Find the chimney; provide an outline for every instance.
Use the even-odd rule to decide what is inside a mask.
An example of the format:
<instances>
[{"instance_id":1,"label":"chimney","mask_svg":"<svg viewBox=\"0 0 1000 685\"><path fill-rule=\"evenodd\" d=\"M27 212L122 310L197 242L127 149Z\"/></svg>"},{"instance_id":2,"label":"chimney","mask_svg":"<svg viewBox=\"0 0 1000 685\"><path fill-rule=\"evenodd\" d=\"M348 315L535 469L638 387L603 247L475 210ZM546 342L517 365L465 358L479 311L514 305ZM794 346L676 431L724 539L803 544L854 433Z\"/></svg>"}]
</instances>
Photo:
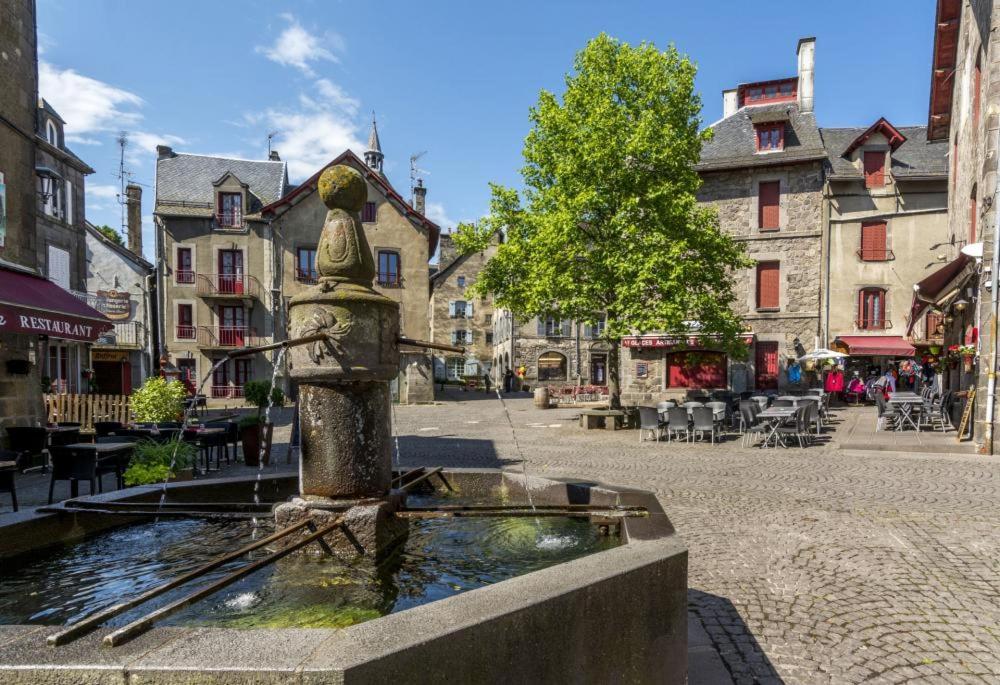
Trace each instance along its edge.
<instances>
[{"instance_id":1,"label":"chimney","mask_svg":"<svg viewBox=\"0 0 1000 685\"><path fill-rule=\"evenodd\" d=\"M128 230L127 241L128 249L138 256L142 257L141 199L142 191L140 186L135 184L128 184L126 187L127 209L127 218Z\"/></svg>"},{"instance_id":2,"label":"chimney","mask_svg":"<svg viewBox=\"0 0 1000 685\"><path fill-rule=\"evenodd\" d=\"M268 157L269 161L281 161L279 154L277 150L271 150Z\"/></svg>"},{"instance_id":3,"label":"chimney","mask_svg":"<svg viewBox=\"0 0 1000 685\"><path fill-rule=\"evenodd\" d=\"M738 109L738 104L737 89L729 89L723 91L723 118L727 118L732 115L735 114Z\"/></svg>"},{"instance_id":4,"label":"chimney","mask_svg":"<svg viewBox=\"0 0 1000 685\"><path fill-rule=\"evenodd\" d=\"M157 160L161 160L174 157L176 156L174 152L170 146L164 145L156 145L157 156Z\"/></svg>"},{"instance_id":5,"label":"chimney","mask_svg":"<svg viewBox=\"0 0 1000 685\"><path fill-rule=\"evenodd\" d=\"M797 51L798 77L798 107L801 112L814 112L814 79L815 37L808 37L799 40Z\"/></svg>"},{"instance_id":6,"label":"chimney","mask_svg":"<svg viewBox=\"0 0 1000 685\"><path fill-rule=\"evenodd\" d=\"M425 210L426 188L424 187L422 179L418 179L417 184L413 191L414 196L413 201L415 210L421 215L425 215Z\"/></svg>"}]
</instances>

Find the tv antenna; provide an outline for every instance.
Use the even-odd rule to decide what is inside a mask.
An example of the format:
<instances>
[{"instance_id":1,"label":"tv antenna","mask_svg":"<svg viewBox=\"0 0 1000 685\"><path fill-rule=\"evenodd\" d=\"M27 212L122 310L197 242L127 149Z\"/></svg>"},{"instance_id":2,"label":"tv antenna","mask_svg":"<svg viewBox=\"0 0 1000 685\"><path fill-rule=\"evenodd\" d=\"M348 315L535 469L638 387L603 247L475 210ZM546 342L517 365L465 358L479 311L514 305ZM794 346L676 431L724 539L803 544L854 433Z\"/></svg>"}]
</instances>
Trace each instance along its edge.
<instances>
[{"instance_id":1,"label":"tv antenna","mask_svg":"<svg viewBox=\"0 0 1000 685\"><path fill-rule=\"evenodd\" d=\"M128 145L128 132L122 129L118 135L116 141L120 149L120 159L119 168L117 176L120 186L120 191L117 199L121 209L121 220L120 233L123 237L127 235L127 209L128 199L126 193L126 185L131 181L132 173L125 165L125 152Z\"/></svg>"},{"instance_id":2,"label":"tv antenna","mask_svg":"<svg viewBox=\"0 0 1000 685\"><path fill-rule=\"evenodd\" d=\"M412 154L409 159L410 165L410 199L412 204L414 197L414 190L418 182L424 174L429 175L430 172L417 167L417 161L425 155L427 154L427 151L422 151L417 153Z\"/></svg>"},{"instance_id":3,"label":"tv antenna","mask_svg":"<svg viewBox=\"0 0 1000 685\"><path fill-rule=\"evenodd\" d=\"M274 130L267 133L267 139L268 159L271 155L272 146L272 142L275 137L279 132L278 130Z\"/></svg>"}]
</instances>

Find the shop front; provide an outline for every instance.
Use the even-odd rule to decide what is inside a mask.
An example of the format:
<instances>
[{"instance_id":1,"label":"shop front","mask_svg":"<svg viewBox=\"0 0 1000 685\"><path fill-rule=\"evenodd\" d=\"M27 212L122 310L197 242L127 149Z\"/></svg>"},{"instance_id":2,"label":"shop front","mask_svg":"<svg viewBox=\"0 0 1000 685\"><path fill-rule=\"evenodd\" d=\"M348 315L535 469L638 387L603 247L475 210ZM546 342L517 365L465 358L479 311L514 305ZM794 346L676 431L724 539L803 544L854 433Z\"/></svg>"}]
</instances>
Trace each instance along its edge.
<instances>
[{"instance_id":1,"label":"shop front","mask_svg":"<svg viewBox=\"0 0 1000 685\"><path fill-rule=\"evenodd\" d=\"M623 337L622 342L622 378L623 396L638 401L669 399L684 396L692 392L743 392L748 384L746 363L733 359L713 345L712 337L706 336L639 335ZM748 334L742 337L748 346L754 344L754 335Z\"/></svg>"},{"instance_id":2,"label":"shop front","mask_svg":"<svg viewBox=\"0 0 1000 685\"><path fill-rule=\"evenodd\" d=\"M843 376L840 390L846 390L854 378L858 378L867 386L889 371L895 371L897 389L918 391L924 383L932 379L925 374L924 366L918 357L916 348L902 336L868 335L843 335L835 338L832 345L833 350L850 356L837 363L842 369Z\"/></svg>"}]
</instances>

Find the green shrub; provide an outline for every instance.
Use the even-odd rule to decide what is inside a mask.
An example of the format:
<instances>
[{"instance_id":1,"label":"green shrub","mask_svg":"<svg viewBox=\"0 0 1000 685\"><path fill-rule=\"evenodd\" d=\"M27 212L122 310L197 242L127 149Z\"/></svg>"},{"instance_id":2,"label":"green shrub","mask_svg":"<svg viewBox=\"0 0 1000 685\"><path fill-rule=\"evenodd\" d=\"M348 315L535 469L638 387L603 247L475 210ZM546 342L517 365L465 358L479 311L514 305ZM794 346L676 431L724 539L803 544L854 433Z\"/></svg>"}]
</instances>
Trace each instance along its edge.
<instances>
[{"instance_id":1,"label":"green shrub","mask_svg":"<svg viewBox=\"0 0 1000 685\"><path fill-rule=\"evenodd\" d=\"M238 422L238 428L241 429L257 425L258 426L263 423L263 416L259 415L248 415L240 418Z\"/></svg>"},{"instance_id":2,"label":"green shrub","mask_svg":"<svg viewBox=\"0 0 1000 685\"><path fill-rule=\"evenodd\" d=\"M187 392L184 384L179 381L167 381L164 377L149 377L142 386L133 392L130 400L132 412L137 422L156 422L175 421L182 415Z\"/></svg>"},{"instance_id":3,"label":"green shrub","mask_svg":"<svg viewBox=\"0 0 1000 685\"><path fill-rule=\"evenodd\" d=\"M247 403L257 407L259 417L268 404L270 398L273 400L273 406L284 406L284 395L280 388L276 387L272 388L272 384L268 381L247 381L244 385L244 396Z\"/></svg>"},{"instance_id":4,"label":"green shrub","mask_svg":"<svg viewBox=\"0 0 1000 685\"><path fill-rule=\"evenodd\" d=\"M194 445L178 439L165 443L161 443L145 440L137 443L129 465L124 474L124 482L129 486L161 483L170 477L174 477L177 471L190 467L194 461L196 449ZM174 458L175 451L174 471L170 469L171 462Z\"/></svg>"}]
</instances>

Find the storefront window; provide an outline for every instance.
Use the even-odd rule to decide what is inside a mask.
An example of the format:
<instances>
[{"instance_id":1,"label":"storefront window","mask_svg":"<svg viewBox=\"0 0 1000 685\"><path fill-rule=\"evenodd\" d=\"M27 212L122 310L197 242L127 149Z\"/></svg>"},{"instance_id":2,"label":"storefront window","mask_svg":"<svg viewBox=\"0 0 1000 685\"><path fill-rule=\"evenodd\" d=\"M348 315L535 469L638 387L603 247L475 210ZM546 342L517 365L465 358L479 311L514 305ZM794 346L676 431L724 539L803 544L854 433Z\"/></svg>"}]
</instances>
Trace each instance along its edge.
<instances>
[{"instance_id":1,"label":"storefront window","mask_svg":"<svg viewBox=\"0 0 1000 685\"><path fill-rule=\"evenodd\" d=\"M670 353L666 354L666 388L725 388L727 384L726 369L726 357L723 353L713 352L694 351Z\"/></svg>"},{"instance_id":2,"label":"storefront window","mask_svg":"<svg viewBox=\"0 0 1000 685\"><path fill-rule=\"evenodd\" d=\"M567 360L565 356L556 352L548 352L539 356L538 361L538 381L561 380L567 380Z\"/></svg>"}]
</instances>

